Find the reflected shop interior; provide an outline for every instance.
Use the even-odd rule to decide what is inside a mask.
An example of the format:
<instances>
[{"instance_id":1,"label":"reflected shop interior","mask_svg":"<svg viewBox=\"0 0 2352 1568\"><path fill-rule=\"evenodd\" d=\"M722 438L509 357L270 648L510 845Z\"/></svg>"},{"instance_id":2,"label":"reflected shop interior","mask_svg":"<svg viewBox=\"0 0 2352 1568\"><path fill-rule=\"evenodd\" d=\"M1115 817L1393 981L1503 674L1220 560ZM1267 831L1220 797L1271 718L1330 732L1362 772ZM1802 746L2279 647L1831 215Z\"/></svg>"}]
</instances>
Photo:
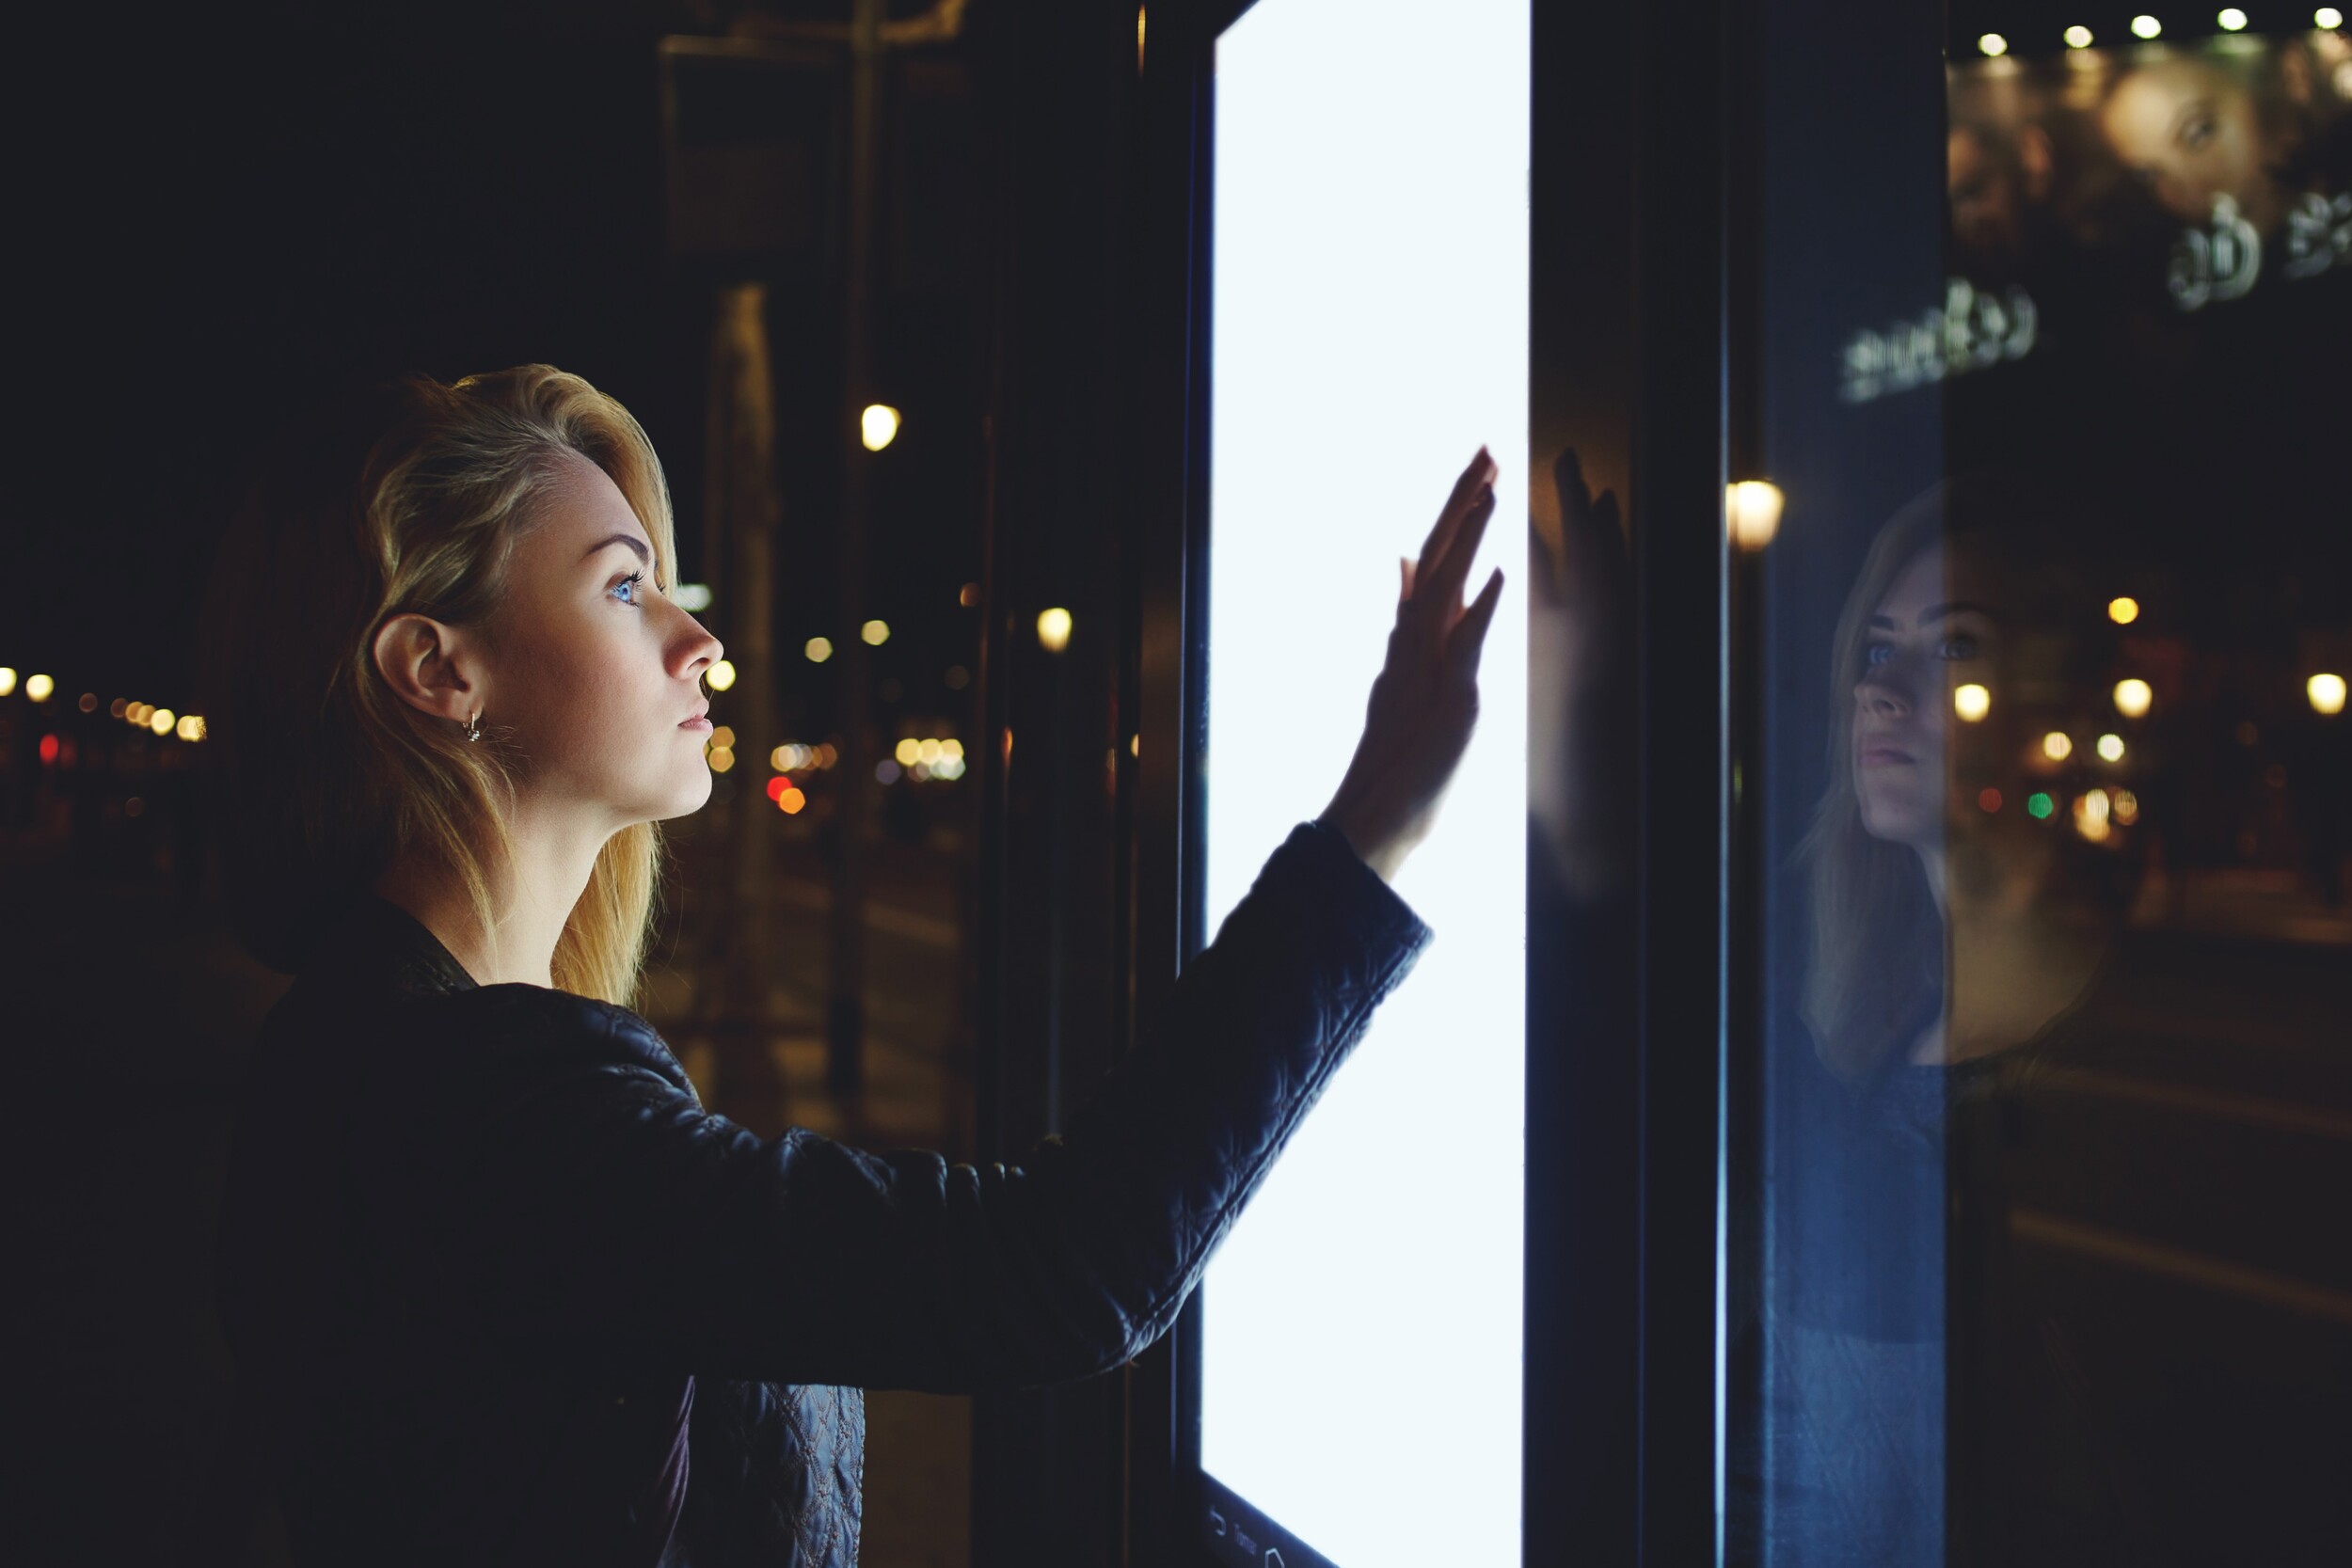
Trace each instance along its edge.
<instances>
[{"instance_id":1,"label":"reflected shop interior","mask_svg":"<svg viewBox=\"0 0 2352 1568\"><path fill-rule=\"evenodd\" d=\"M389 13L257 5L41 44L18 203L40 236L20 338L37 406L13 521L29 600L0 632L0 959L36 1212L25 1516L7 1560L295 1564L276 1501L243 1465L213 1253L238 1088L283 976L241 950L225 913L195 645L206 562L271 426L331 385L549 361L628 406L660 454L677 520L676 599L727 645L708 675L710 803L669 823L660 922L636 1001L711 1113L751 1132L1020 1166L1133 1054L1159 1049L1186 970L1343 777L1434 508L1482 444L1499 468L1466 594L1501 568L1472 744L1393 893L1437 934L1299 1119L1157 1342L1106 1373L1046 1386L864 1390L862 1541L845 1558L891 1568L1362 1568L1605 1562L1649 1568L2342 1568L2352 1542L2352 43L2338 8L1882 0L1566 8L1517 0L510 0Z\"/></svg>"}]
</instances>

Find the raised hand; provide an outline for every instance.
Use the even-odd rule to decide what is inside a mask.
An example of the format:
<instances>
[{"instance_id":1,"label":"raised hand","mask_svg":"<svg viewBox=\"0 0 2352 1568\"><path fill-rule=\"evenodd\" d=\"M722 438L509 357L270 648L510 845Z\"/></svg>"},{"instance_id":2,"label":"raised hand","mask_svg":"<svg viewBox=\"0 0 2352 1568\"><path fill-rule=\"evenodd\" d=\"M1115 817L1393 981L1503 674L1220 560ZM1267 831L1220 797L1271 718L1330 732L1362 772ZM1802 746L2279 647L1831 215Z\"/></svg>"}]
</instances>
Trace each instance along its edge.
<instances>
[{"instance_id":1,"label":"raised hand","mask_svg":"<svg viewBox=\"0 0 2352 1568\"><path fill-rule=\"evenodd\" d=\"M1366 727L1334 798L1319 819L1339 831L1372 869L1389 880L1429 831L1476 724L1480 705L1476 679L1484 641L1503 585L1503 573L1497 567L1471 604L1460 601L1464 581L1494 510L1496 466L1483 446L1456 481L1416 562L1400 560L1400 595L1385 662L1369 697Z\"/></svg>"}]
</instances>

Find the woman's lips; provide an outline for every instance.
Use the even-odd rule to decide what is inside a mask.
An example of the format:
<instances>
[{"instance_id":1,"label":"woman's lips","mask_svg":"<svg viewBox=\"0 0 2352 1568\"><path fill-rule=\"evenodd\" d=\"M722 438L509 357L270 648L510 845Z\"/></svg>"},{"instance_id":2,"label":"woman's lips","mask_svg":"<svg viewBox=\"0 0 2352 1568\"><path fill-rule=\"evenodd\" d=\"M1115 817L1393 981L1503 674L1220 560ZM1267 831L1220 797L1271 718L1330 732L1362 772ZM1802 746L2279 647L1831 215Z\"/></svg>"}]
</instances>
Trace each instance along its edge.
<instances>
[{"instance_id":1,"label":"woman's lips","mask_svg":"<svg viewBox=\"0 0 2352 1568\"><path fill-rule=\"evenodd\" d=\"M678 727L704 733L708 733L714 728L707 717L699 716L683 721Z\"/></svg>"},{"instance_id":2,"label":"woman's lips","mask_svg":"<svg viewBox=\"0 0 2352 1568\"><path fill-rule=\"evenodd\" d=\"M1873 744L1863 747L1860 753L1861 767L1873 768L1915 764L1916 759L1911 754L1898 748L1883 744Z\"/></svg>"}]
</instances>

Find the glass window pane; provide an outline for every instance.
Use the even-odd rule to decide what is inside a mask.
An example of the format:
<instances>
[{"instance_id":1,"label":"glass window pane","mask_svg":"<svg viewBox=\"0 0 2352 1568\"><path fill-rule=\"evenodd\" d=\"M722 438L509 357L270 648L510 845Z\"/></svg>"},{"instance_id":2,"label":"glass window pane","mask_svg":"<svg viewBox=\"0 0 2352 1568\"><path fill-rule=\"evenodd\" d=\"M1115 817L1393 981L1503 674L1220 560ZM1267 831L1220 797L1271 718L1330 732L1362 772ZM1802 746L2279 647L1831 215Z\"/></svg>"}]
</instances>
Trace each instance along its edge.
<instances>
[{"instance_id":1,"label":"glass window pane","mask_svg":"<svg viewBox=\"0 0 2352 1568\"><path fill-rule=\"evenodd\" d=\"M2344 460L2352 316L2352 53L2340 34L2296 26L2137 40L2111 20L2093 37L1994 35L1956 5L1947 71L1933 9L1771 8L1761 59L1754 470L1786 498L1776 536L1734 554L1740 689L1755 706L1761 995L1733 1110L1728 1555L1772 1564L2316 1562L2351 1558L2352 1259L2341 1211L2352 1174L2352 909L2344 899L2352 751L2342 682L2352 667L2352 470Z\"/></svg>"}]
</instances>

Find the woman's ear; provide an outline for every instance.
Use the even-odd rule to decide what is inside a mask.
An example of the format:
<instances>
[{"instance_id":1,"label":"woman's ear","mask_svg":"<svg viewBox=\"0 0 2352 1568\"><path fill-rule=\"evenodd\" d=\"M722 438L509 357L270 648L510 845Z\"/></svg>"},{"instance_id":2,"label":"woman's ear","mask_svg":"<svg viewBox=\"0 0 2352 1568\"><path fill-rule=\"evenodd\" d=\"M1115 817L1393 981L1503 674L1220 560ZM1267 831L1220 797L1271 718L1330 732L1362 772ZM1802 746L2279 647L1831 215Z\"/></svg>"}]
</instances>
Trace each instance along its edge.
<instances>
[{"instance_id":1,"label":"woman's ear","mask_svg":"<svg viewBox=\"0 0 2352 1568\"><path fill-rule=\"evenodd\" d=\"M378 673L394 693L418 711L463 724L485 708L474 652L456 629L412 611L391 617L378 630L371 652Z\"/></svg>"}]
</instances>

